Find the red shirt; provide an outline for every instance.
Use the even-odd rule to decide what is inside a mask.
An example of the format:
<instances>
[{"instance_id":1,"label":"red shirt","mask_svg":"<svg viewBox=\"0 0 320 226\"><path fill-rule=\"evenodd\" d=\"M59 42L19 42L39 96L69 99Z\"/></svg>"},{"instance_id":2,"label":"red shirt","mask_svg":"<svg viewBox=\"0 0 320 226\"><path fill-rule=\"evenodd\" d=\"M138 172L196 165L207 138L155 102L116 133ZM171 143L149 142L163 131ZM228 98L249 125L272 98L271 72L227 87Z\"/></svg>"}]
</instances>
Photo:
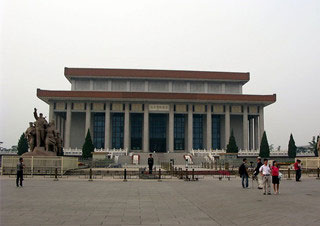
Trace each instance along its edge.
<instances>
[{"instance_id":1,"label":"red shirt","mask_svg":"<svg viewBox=\"0 0 320 226\"><path fill-rule=\"evenodd\" d=\"M279 168L274 166L271 167L272 172L272 176L279 176Z\"/></svg>"},{"instance_id":2,"label":"red shirt","mask_svg":"<svg viewBox=\"0 0 320 226\"><path fill-rule=\"evenodd\" d=\"M300 168L298 162L295 162L294 167L295 170L298 170Z\"/></svg>"}]
</instances>

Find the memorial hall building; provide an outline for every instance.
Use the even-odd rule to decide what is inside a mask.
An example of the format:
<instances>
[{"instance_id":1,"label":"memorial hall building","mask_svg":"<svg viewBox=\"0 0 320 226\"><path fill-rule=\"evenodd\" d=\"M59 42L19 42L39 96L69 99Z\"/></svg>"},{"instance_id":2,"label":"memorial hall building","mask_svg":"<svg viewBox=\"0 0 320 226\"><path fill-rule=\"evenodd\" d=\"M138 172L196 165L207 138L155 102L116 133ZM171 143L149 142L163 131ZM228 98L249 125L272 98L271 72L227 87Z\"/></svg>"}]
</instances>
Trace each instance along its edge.
<instances>
[{"instance_id":1,"label":"memorial hall building","mask_svg":"<svg viewBox=\"0 0 320 226\"><path fill-rule=\"evenodd\" d=\"M242 94L243 87L250 79L250 73L228 72L192 71L164 70L117 69L65 68L64 74L71 84L71 90L66 91L37 89L37 96L49 105L49 120L54 120L57 128L63 138L64 148L82 148L88 130L89 130L95 147L105 149L126 149L130 152L189 152L193 149L220 150L225 149L232 131L233 131L239 149L246 150L258 150L264 129L264 108L276 101L276 95L252 95Z\"/></svg>"}]
</instances>

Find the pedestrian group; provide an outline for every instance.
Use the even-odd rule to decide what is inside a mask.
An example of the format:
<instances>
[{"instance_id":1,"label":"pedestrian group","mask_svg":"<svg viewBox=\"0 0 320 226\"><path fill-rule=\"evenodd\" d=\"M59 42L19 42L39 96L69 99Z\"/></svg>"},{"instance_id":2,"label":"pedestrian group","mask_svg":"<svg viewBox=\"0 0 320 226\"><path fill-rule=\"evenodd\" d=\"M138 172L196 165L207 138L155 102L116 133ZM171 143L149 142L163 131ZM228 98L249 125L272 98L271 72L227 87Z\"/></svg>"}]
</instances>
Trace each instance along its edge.
<instances>
[{"instance_id":1,"label":"pedestrian group","mask_svg":"<svg viewBox=\"0 0 320 226\"><path fill-rule=\"evenodd\" d=\"M258 189L263 189L263 194L266 195L271 195L271 182L273 185L274 194L280 194L279 188L281 177L282 179L282 174L279 170L279 166L277 162L278 161L274 161L273 160L271 168L268 163L268 159L264 159L262 164L260 156L257 159L257 165L253 173L253 180L257 180ZM247 160L248 159L244 158L242 163L239 168L239 172L240 176L242 179L242 187L244 188L248 188L249 184L248 177L249 179ZM295 162L294 167L296 174L296 181L300 183L301 173L301 159L300 161L299 159Z\"/></svg>"}]
</instances>

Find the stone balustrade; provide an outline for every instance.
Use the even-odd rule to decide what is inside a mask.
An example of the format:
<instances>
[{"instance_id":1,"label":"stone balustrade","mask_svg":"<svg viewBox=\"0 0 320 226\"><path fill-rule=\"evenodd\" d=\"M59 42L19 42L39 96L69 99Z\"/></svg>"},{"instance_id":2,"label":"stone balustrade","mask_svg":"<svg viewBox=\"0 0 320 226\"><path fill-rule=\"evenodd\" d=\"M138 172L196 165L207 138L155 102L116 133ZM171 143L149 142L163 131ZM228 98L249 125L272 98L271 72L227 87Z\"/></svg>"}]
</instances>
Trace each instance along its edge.
<instances>
[{"instance_id":1,"label":"stone balustrade","mask_svg":"<svg viewBox=\"0 0 320 226\"><path fill-rule=\"evenodd\" d=\"M110 155L112 159L113 156L128 155L128 149L96 149L95 147L94 152L95 153L104 153ZM66 148L68 149L64 149L64 155L67 156L81 156L82 154L82 149L74 148L75 149L70 148Z\"/></svg>"},{"instance_id":2,"label":"stone balustrade","mask_svg":"<svg viewBox=\"0 0 320 226\"><path fill-rule=\"evenodd\" d=\"M63 151L64 155L67 156L81 156L82 154L82 149L74 148L75 149L69 148L64 148Z\"/></svg>"},{"instance_id":3,"label":"stone balustrade","mask_svg":"<svg viewBox=\"0 0 320 226\"><path fill-rule=\"evenodd\" d=\"M10 151L6 150L1 150L0 153L0 155L17 155L17 151L13 151L9 150Z\"/></svg>"},{"instance_id":4,"label":"stone balustrade","mask_svg":"<svg viewBox=\"0 0 320 226\"><path fill-rule=\"evenodd\" d=\"M204 156L215 156L213 157L219 156L219 154L227 153L226 152L226 150L211 150L213 149L207 150L206 149L198 150L192 149L191 155ZM255 157L259 156L259 150L239 150L238 155L238 157ZM275 151L270 151L270 157L288 157L288 151L286 150L273 150ZM297 153L297 156L310 156L310 157L314 156L314 153L312 152L306 152L302 153Z\"/></svg>"},{"instance_id":5,"label":"stone balustrade","mask_svg":"<svg viewBox=\"0 0 320 226\"><path fill-rule=\"evenodd\" d=\"M224 153L226 153L226 150L222 149L223 150L217 150L209 149L211 150L201 149L203 150L197 149L192 149L191 153L192 155L203 156L211 155L212 156L219 156L219 154Z\"/></svg>"}]
</instances>

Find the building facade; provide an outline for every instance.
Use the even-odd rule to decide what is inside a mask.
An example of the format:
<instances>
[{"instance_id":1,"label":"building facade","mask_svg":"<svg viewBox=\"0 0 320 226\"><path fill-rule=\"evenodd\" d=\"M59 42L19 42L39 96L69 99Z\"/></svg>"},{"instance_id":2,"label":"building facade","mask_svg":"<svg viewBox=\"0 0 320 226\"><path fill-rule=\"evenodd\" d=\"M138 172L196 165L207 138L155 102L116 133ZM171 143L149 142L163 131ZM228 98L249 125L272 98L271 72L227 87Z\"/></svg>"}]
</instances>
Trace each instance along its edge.
<instances>
[{"instance_id":1,"label":"building facade","mask_svg":"<svg viewBox=\"0 0 320 226\"><path fill-rule=\"evenodd\" d=\"M189 152L193 149L225 149L232 130L238 146L242 150L258 150L264 129L264 108L276 101L276 95L246 95L242 93L242 86L249 81L249 73L186 71L164 70L106 69L71 68L65 68L65 76L71 84L71 91L43 90L37 89L37 97L49 104L49 120L54 120L57 128L64 140L64 148L81 148L88 130L90 130L95 148L104 148L127 149L132 152Z\"/></svg>"}]
</instances>

